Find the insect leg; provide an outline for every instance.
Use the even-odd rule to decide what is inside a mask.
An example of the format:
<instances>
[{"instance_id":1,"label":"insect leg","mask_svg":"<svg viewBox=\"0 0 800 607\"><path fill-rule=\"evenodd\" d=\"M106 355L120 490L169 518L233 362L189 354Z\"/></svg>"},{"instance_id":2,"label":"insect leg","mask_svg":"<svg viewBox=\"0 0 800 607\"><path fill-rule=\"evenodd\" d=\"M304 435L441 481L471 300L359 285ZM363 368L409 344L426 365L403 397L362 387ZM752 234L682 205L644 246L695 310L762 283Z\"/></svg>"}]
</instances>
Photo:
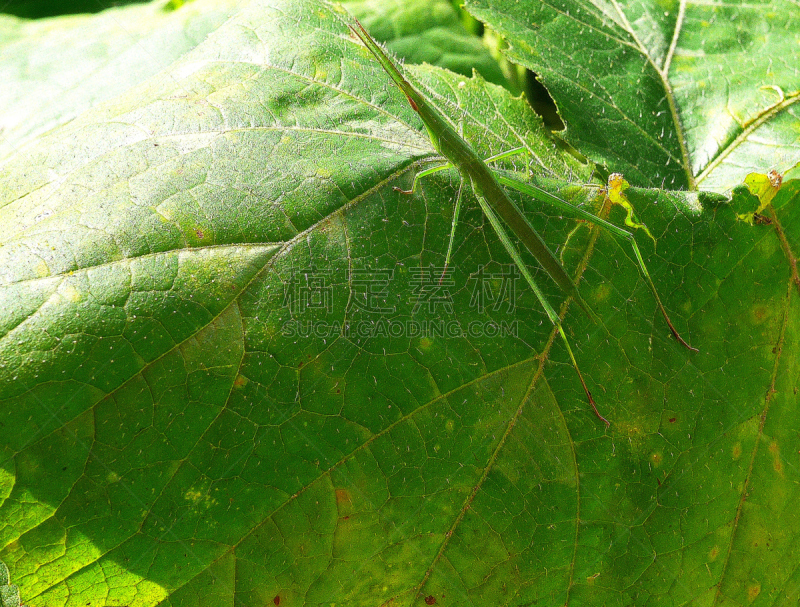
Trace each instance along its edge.
<instances>
[{"instance_id":1,"label":"insect leg","mask_svg":"<svg viewBox=\"0 0 800 607\"><path fill-rule=\"evenodd\" d=\"M405 190L395 186L392 190L408 195L413 194L416 190L418 182L421 178L449 168L453 168L453 164L448 163L447 163L418 172L415 176L410 190Z\"/></svg>"},{"instance_id":2,"label":"insect leg","mask_svg":"<svg viewBox=\"0 0 800 607\"><path fill-rule=\"evenodd\" d=\"M631 233L574 205L573 205L546 191L530 184L520 182L501 175L496 175L497 181L502 184L513 188L540 201L570 213L579 218L587 221L605 229L614 236L630 243L642 273L673 336L684 346L693 351L699 350L689 345L680 335L671 321L661 301L634 237Z\"/></svg>"},{"instance_id":3,"label":"insect leg","mask_svg":"<svg viewBox=\"0 0 800 607\"><path fill-rule=\"evenodd\" d=\"M579 369L571 347L562 326L560 318L548 301L528 270L517 249L511 241L497 216L484 197L475 192L484 213L489 220L504 247L522 274L543 307L550 320L557 329L567 350L573 366L577 373L588 400L596 416L610 427L610 422L601 415Z\"/></svg>"}]
</instances>

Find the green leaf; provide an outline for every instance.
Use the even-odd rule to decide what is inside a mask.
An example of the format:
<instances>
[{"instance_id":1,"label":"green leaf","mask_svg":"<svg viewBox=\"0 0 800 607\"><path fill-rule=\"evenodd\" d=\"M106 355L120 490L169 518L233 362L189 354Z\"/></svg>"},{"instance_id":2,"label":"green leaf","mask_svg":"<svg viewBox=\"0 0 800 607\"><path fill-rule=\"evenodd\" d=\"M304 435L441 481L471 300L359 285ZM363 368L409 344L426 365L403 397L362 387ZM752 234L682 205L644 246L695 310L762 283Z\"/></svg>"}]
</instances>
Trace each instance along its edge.
<instances>
[{"instance_id":1,"label":"green leaf","mask_svg":"<svg viewBox=\"0 0 800 607\"><path fill-rule=\"evenodd\" d=\"M487 81L510 88L510 84L497 63L480 39L470 34L460 21L457 13L448 0L349 0L342 3L371 33L380 42L386 44L388 49L409 63L435 65L466 76L471 76L474 69Z\"/></svg>"},{"instance_id":2,"label":"green leaf","mask_svg":"<svg viewBox=\"0 0 800 607\"><path fill-rule=\"evenodd\" d=\"M489 23L511 43L506 56L535 72L553 96L566 126L565 139L593 161L606 164L611 170L624 173L630 182L643 186L728 191L741 181L748 168L765 173L771 168L782 172L797 162L797 104L800 99L800 71L798 67L798 30L800 9L793 3L734 4L632 1L597 3L575 0L523 3L506 0L468 0L465 7L478 18Z\"/></svg>"},{"instance_id":3,"label":"green leaf","mask_svg":"<svg viewBox=\"0 0 800 607\"><path fill-rule=\"evenodd\" d=\"M20 603L19 588L15 585L10 583L10 578L7 566L0 560L0 607L20 607Z\"/></svg>"},{"instance_id":4,"label":"green leaf","mask_svg":"<svg viewBox=\"0 0 800 607\"><path fill-rule=\"evenodd\" d=\"M772 223L748 225L735 215L755 198L742 186L731 197L630 187L625 194L657 242L635 233L664 304L681 332L700 352L691 354L673 341L627 247L526 199L516 199L571 270L583 267L580 291L603 321L596 325L567 307L565 321L580 366L611 429L595 419L561 345L529 288L501 291L510 261L471 197L465 197L451 276L437 291L458 184L457 174L443 172L423 180L419 196L398 194L435 155L416 114L367 52L349 35L343 11L309 0L249 3L171 66L26 146L0 164L0 479L0 553L28 606L85 605L521 605L782 604L796 597L798 422L798 317L799 181L787 178L765 211ZM582 204L595 197L585 184L592 170L560 151L524 103L499 87L426 66L407 71L483 156L524 145L532 151L529 166L520 158L502 168ZM641 174L655 175L656 144L643 155ZM536 273L553 304L564 303L556 287ZM626 212L614 208L610 219L620 225Z\"/></svg>"},{"instance_id":5,"label":"green leaf","mask_svg":"<svg viewBox=\"0 0 800 607\"><path fill-rule=\"evenodd\" d=\"M177 12L171 12L161 3L129 6L107 10L97 15L82 15L33 21L0 15L0 49L3 59L0 63L0 106L3 110L0 120L0 160L30 140L68 121L100 102L111 99L163 69L195 46L232 14L240 3L227 0L196 0Z\"/></svg>"}]
</instances>

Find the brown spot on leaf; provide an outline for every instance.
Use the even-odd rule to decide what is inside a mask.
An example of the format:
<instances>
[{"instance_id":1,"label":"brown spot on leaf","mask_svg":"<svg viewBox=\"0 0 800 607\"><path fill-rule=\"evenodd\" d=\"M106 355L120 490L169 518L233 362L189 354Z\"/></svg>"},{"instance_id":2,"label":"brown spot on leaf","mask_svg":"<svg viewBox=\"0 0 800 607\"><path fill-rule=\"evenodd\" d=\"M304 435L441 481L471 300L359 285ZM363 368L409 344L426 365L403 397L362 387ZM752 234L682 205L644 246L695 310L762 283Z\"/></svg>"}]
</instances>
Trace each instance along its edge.
<instances>
[{"instance_id":1,"label":"brown spot on leaf","mask_svg":"<svg viewBox=\"0 0 800 607\"><path fill-rule=\"evenodd\" d=\"M779 445L774 441L770 444L769 449L770 452L773 456L773 469L778 473L782 475L783 473L783 465L779 451Z\"/></svg>"},{"instance_id":2,"label":"brown spot on leaf","mask_svg":"<svg viewBox=\"0 0 800 607\"><path fill-rule=\"evenodd\" d=\"M277 606L278 605L280 605L281 599L280 600L280 595L276 595L273 599L273 604Z\"/></svg>"},{"instance_id":3,"label":"brown spot on leaf","mask_svg":"<svg viewBox=\"0 0 800 607\"><path fill-rule=\"evenodd\" d=\"M432 595L428 595L424 600L427 605L432 605L436 604L436 599Z\"/></svg>"},{"instance_id":4,"label":"brown spot on leaf","mask_svg":"<svg viewBox=\"0 0 800 607\"><path fill-rule=\"evenodd\" d=\"M336 489L335 493L336 497L337 504L347 503L351 503L352 500L349 491L345 489Z\"/></svg>"}]
</instances>

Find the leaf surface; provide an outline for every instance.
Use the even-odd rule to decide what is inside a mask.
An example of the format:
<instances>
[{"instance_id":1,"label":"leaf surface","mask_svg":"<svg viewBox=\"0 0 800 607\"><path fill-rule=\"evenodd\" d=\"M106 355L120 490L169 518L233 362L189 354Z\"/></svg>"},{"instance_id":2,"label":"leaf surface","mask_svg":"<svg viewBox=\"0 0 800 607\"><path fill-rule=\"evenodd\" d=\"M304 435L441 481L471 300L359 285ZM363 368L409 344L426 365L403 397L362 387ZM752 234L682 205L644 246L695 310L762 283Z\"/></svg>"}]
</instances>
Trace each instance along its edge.
<instances>
[{"instance_id":1,"label":"leaf surface","mask_svg":"<svg viewBox=\"0 0 800 607\"><path fill-rule=\"evenodd\" d=\"M667 2L558 0L554 2L519 3L508 0L469 0L465 7L479 19L490 23L511 43L506 56L535 72L554 98L567 128L564 138L591 159L625 175L633 185L730 191L750 169L784 171L797 162L800 89L800 71L797 52L800 11L796 4L782 2L745 4Z\"/></svg>"},{"instance_id":2,"label":"leaf surface","mask_svg":"<svg viewBox=\"0 0 800 607\"><path fill-rule=\"evenodd\" d=\"M585 377L611 427L608 431L591 413L566 354L529 288L509 286L510 261L471 196L465 198L451 273L440 287L458 175L445 171L424 180L415 197L397 193L435 155L418 118L367 51L350 36L342 10L306 0L251 3L163 73L102 104L8 158L0 168L0 423L3 430L0 482L0 555L27 605L379 605L512 605L779 604L794 597L798 432L798 181L787 180L773 199L769 225L739 221L736 214L759 203L742 187L729 205L721 196L631 188L628 197L658 243L636 234L654 281L678 329L701 352L689 353L672 339L627 247L530 200L515 198L571 271L582 272L581 292L603 321L595 325L568 306L564 323ZM483 156L526 145L531 162L518 158L501 168L587 205L589 169L559 151L523 102L497 86L420 66L408 73ZM535 274L556 307L564 302L555 286L540 271Z\"/></svg>"},{"instance_id":3,"label":"leaf surface","mask_svg":"<svg viewBox=\"0 0 800 607\"><path fill-rule=\"evenodd\" d=\"M70 120L100 102L113 98L168 66L199 43L235 11L239 3L222 0L195 0L180 11L172 12L165 3L139 4L111 9L95 15L76 15L57 18L30 20L0 14L0 51L4 60L0 63L0 109L0 160L28 141ZM15 7L5 6L8 12Z\"/></svg>"}]
</instances>

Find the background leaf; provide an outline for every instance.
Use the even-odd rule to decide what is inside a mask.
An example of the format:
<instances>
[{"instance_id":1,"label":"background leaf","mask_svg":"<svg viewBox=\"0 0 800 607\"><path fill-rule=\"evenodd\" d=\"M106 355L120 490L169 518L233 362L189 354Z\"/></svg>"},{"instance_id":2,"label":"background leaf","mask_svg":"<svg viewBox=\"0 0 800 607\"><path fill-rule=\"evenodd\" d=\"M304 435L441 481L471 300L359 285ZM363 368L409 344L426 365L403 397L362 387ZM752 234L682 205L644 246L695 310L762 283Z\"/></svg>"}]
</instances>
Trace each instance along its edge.
<instances>
[{"instance_id":1,"label":"background leaf","mask_svg":"<svg viewBox=\"0 0 800 607\"><path fill-rule=\"evenodd\" d=\"M480 39L469 33L461 22L454 8L448 0L414 0L408 1L392 0L349 0L341 4L369 30L373 37L402 59L410 63L435 65L469 77L475 69L485 80L514 90L497 63Z\"/></svg>"},{"instance_id":2,"label":"background leaf","mask_svg":"<svg viewBox=\"0 0 800 607\"><path fill-rule=\"evenodd\" d=\"M374 605L379 604L500 605L781 604L795 599L799 585L792 552L797 542L798 364L798 181L787 181L775 197L768 224L738 222L736 214L759 203L745 188L735 189L731 205L718 195L631 188L628 195L659 244L636 235L672 320L700 352L692 355L672 341L627 248L528 200L517 200L571 269L584 266L581 291L603 321L597 326L568 308L565 323L584 374L612 428L593 417L566 356L534 297L525 287L475 306L476 284L497 297L509 261L472 199L466 199L447 295L433 305L419 301L421 280L444 260L457 184L455 173L426 178L417 197L397 193L434 154L417 117L365 49L351 39L340 10L309 0L250 3L169 68L30 144L0 165L0 375L0 521L0 553L28 605ZM502 167L582 203L593 196L582 184L592 172L548 140L535 114L503 89L428 66L408 72L483 156L525 144L532 160ZM561 304L559 291L539 272L546 294Z\"/></svg>"},{"instance_id":3,"label":"background leaf","mask_svg":"<svg viewBox=\"0 0 800 607\"><path fill-rule=\"evenodd\" d=\"M797 104L800 99L800 72L797 62L800 10L796 4L783 2L747 4L689 4L682 2L586 2L579 0L539 3L518 3L505 0L469 0L465 7L478 18L489 23L509 41L508 58L536 72L555 100L567 128L564 138L591 159L625 175L632 183L643 186L730 191L749 169L783 171L795 164L798 152L798 125Z\"/></svg>"}]
</instances>

